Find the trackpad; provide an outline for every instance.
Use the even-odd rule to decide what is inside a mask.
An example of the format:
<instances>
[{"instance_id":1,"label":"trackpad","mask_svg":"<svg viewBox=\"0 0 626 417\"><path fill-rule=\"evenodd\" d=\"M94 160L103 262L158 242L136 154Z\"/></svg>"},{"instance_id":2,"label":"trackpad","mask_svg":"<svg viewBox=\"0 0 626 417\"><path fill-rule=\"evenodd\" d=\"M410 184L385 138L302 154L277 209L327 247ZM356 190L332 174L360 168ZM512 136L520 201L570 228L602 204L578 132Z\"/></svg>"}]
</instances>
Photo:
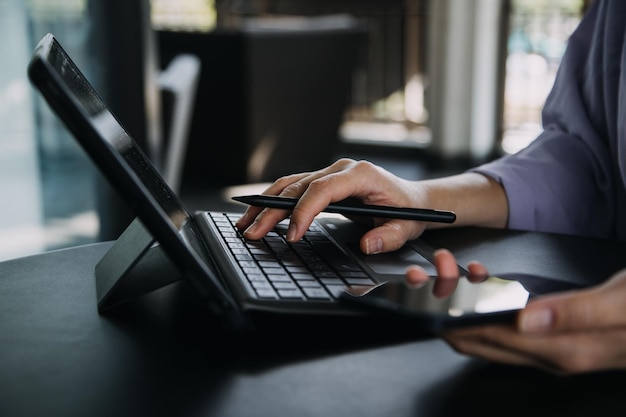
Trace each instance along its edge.
<instances>
[{"instance_id":1,"label":"trackpad","mask_svg":"<svg viewBox=\"0 0 626 417\"><path fill-rule=\"evenodd\" d=\"M436 276L436 270L433 264L429 262L426 258L414 249L409 246L405 246L394 252L371 255L366 255L361 252L357 244L351 244L350 248L353 253L376 274L391 275L404 275L406 268L410 265L419 265L431 276Z\"/></svg>"}]
</instances>

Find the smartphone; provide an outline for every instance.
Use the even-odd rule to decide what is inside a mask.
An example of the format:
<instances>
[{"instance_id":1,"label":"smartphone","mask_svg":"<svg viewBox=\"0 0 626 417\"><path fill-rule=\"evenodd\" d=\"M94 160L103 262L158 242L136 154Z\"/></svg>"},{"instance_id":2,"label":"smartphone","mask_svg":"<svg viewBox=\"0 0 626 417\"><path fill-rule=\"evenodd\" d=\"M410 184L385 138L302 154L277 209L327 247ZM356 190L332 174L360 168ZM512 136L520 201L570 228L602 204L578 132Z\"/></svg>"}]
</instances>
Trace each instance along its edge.
<instances>
[{"instance_id":1,"label":"smartphone","mask_svg":"<svg viewBox=\"0 0 626 417\"><path fill-rule=\"evenodd\" d=\"M339 301L367 311L394 315L409 319L425 329L436 333L457 327L501 323L513 323L519 310L524 308L531 294L520 280L491 277L481 283L473 283L462 277L455 283L456 287L452 290L445 287L447 281L438 281L433 278L419 288L412 287L403 282L387 282L371 287L347 287L340 295ZM536 279L536 277L524 277L524 281ZM447 296L436 295L449 292Z\"/></svg>"}]
</instances>

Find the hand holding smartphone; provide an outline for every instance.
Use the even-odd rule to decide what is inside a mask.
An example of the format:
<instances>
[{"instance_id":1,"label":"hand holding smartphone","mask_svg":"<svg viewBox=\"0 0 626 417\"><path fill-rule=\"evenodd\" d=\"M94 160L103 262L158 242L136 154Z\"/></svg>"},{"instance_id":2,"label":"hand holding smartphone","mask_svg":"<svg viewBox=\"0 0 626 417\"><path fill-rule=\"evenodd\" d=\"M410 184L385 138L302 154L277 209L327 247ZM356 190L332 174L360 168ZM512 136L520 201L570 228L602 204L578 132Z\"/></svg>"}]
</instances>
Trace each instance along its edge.
<instances>
[{"instance_id":1,"label":"hand holding smartphone","mask_svg":"<svg viewBox=\"0 0 626 417\"><path fill-rule=\"evenodd\" d=\"M442 281L432 277L425 285L418 288L410 287L404 281L382 283L372 287L346 287L339 300L361 310L397 316L412 321L418 326L436 333L459 327L505 323L514 323L519 310L524 308L530 298L538 295L583 288L570 282L560 281L535 275L520 273L500 273L498 277L492 276L479 283L472 282L461 276L454 285L443 284L444 290L440 287ZM446 296L435 296L444 292Z\"/></svg>"}]
</instances>

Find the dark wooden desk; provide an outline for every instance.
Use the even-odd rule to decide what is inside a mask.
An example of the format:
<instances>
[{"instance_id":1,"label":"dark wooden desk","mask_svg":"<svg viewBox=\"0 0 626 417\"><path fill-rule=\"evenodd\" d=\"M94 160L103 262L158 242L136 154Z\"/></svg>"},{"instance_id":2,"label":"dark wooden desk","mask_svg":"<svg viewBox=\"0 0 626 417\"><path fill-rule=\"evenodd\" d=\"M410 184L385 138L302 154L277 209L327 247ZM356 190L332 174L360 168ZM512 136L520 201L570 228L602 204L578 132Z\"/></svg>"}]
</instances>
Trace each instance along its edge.
<instances>
[{"instance_id":1,"label":"dark wooden desk","mask_svg":"<svg viewBox=\"0 0 626 417\"><path fill-rule=\"evenodd\" d=\"M333 340L331 335L313 345L287 339L273 346L261 345L237 346L220 333L184 283L177 283L141 298L105 317L97 314L93 267L111 244L100 243L0 263L0 416L234 416L534 416L623 415L623 392L626 381L626 373L606 373L569 378L555 377L536 371L489 364L455 354L445 343L435 339L410 342L359 346Z\"/></svg>"}]
</instances>

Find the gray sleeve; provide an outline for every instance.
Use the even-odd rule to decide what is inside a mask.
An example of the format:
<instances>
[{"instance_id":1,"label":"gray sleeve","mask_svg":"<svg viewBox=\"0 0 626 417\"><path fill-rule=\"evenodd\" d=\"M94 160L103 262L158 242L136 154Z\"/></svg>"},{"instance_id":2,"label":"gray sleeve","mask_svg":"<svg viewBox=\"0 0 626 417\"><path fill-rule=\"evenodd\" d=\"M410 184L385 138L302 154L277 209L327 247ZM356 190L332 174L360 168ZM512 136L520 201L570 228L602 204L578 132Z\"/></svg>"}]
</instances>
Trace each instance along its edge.
<instances>
[{"instance_id":1,"label":"gray sleeve","mask_svg":"<svg viewBox=\"0 0 626 417\"><path fill-rule=\"evenodd\" d=\"M533 230L592 236L609 236L614 225L615 209L614 193L615 167L611 154L617 140L608 127L615 124L617 116L613 114L617 105L617 97L611 97L611 79L607 77L606 71L615 70L606 67L607 55L613 53L603 42L607 39L602 13L604 8L592 7L570 39L567 51L560 66L554 86L547 100L542 114L544 129L543 133L524 150L478 167L472 170L491 177L500 182L506 191L509 207L508 227L514 229ZM616 51L613 58L619 66L621 51ZM613 84L613 91L618 88Z\"/></svg>"},{"instance_id":2,"label":"gray sleeve","mask_svg":"<svg viewBox=\"0 0 626 417\"><path fill-rule=\"evenodd\" d=\"M611 228L610 215L613 206L608 191L610 179L603 172L597 161L589 158L591 150L585 142L556 130L547 130L538 138L540 142L515 155L502 158L472 170L493 178L502 184L506 192L509 206L509 214L508 227L512 229L544 231L592 236L608 236Z\"/></svg>"}]
</instances>

